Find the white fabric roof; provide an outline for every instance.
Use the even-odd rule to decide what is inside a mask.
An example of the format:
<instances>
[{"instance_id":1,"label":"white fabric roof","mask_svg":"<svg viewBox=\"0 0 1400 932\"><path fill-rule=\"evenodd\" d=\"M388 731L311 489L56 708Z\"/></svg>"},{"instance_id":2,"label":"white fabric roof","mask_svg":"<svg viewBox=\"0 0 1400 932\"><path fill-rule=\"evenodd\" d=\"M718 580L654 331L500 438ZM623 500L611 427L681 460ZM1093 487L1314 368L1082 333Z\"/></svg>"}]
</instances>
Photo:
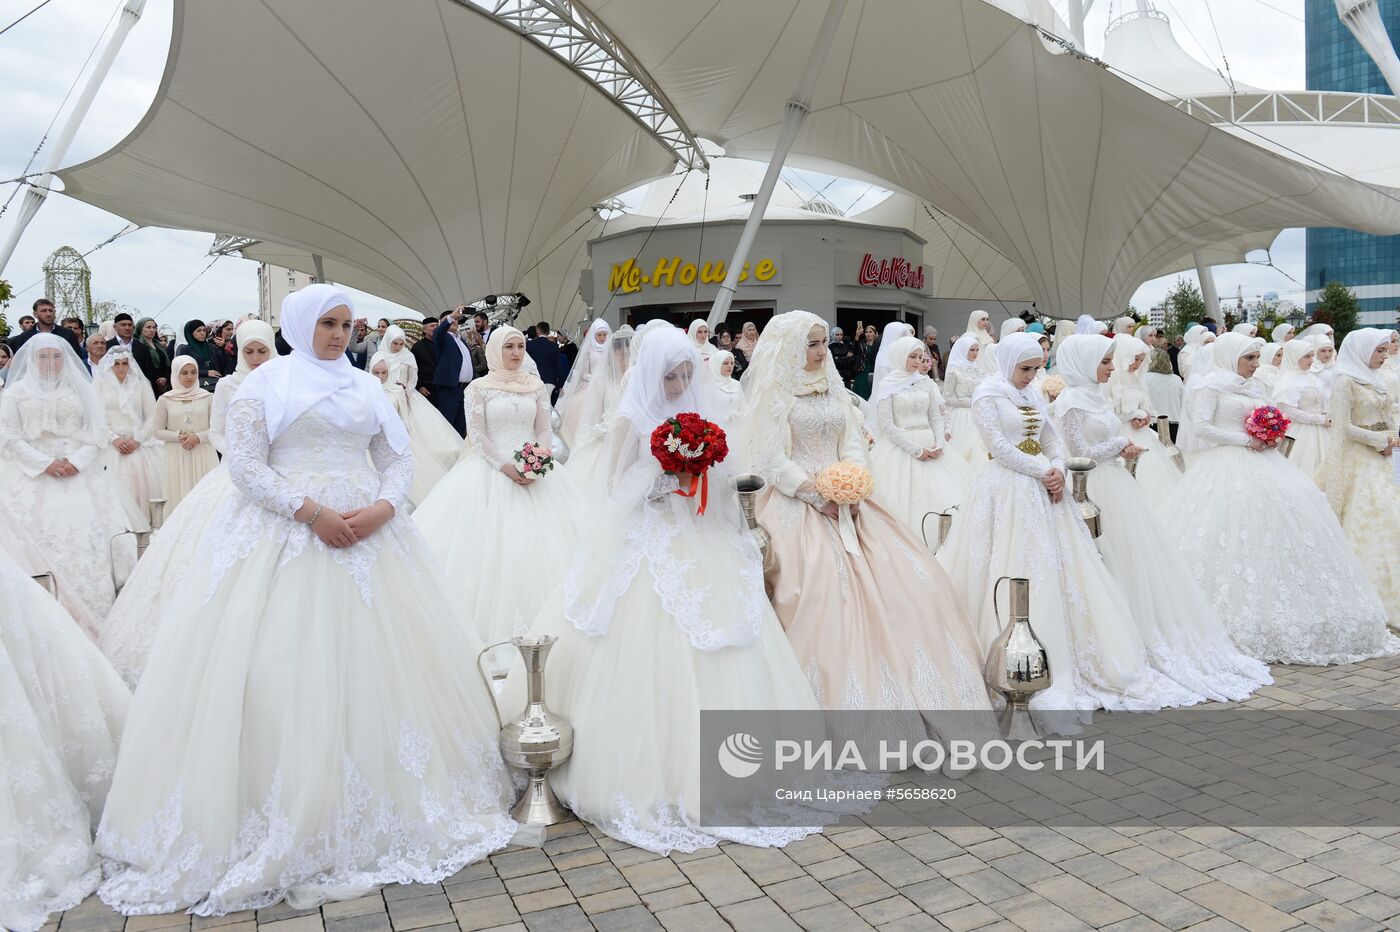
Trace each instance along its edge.
<instances>
[{"instance_id":1,"label":"white fabric roof","mask_svg":"<svg viewBox=\"0 0 1400 932\"><path fill-rule=\"evenodd\" d=\"M158 98L139 127L109 154L61 173L70 194L140 223L245 235L326 258L329 277L433 311L489 291L535 290L543 316L556 315L544 295L571 291L577 277L555 272L591 233L569 238L597 201L669 171L674 154L628 112L553 55L469 5L446 0L388 4L371 0L266 0L253 6L206 0L176 0L171 56ZM1123 307L1138 284L1198 246L1294 225L1350 226L1376 233L1400 233L1400 203L1392 196L1264 150L1183 114L1087 60L1064 53L1022 19L1067 34L1043 0L868 0L850 5L827 57L792 162L869 180L939 206L1013 264L1043 311L1058 316ZM594 12L669 101L687 131L720 141L731 155L765 160L827 4L826 0L599 0Z\"/></svg>"},{"instance_id":2,"label":"white fabric roof","mask_svg":"<svg viewBox=\"0 0 1400 932\"><path fill-rule=\"evenodd\" d=\"M1202 63L1183 49L1173 35L1169 19L1165 13L1155 10L1128 12L1109 25L1102 56L1103 60L1149 92L1164 98L1231 93L1231 84L1218 70ZM1257 89L1236 80L1233 89L1238 92L1249 92Z\"/></svg>"}]
</instances>

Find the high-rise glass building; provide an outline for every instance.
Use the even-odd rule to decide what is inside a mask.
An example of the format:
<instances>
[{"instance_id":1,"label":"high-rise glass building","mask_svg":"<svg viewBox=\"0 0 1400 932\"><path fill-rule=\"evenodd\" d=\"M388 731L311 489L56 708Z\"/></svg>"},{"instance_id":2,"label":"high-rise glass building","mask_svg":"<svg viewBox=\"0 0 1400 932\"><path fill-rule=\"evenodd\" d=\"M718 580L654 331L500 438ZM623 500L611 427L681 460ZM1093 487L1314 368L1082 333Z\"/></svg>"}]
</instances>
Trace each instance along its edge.
<instances>
[{"instance_id":1,"label":"high-rise glass building","mask_svg":"<svg viewBox=\"0 0 1400 932\"><path fill-rule=\"evenodd\" d=\"M1362 324L1394 326L1400 313L1400 236L1379 237L1344 229L1310 228L1306 231L1307 309L1311 313L1321 287L1334 280L1349 286L1360 301ZM1391 91L1379 70L1339 17L1334 0L1305 0L1306 56L1306 82L1309 90L1346 91L1389 95ZM1380 0L1381 13L1392 42L1400 41L1400 0Z\"/></svg>"}]
</instances>

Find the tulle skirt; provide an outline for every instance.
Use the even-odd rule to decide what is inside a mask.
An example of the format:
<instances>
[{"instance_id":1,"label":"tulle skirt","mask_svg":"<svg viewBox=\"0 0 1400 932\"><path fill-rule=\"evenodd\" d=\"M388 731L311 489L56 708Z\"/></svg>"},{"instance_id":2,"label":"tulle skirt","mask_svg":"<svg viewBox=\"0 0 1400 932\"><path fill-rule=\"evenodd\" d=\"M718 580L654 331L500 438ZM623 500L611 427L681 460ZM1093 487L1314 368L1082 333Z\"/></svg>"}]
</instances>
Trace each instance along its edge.
<instances>
[{"instance_id":1,"label":"tulle skirt","mask_svg":"<svg viewBox=\"0 0 1400 932\"><path fill-rule=\"evenodd\" d=\"M1315 478L1323 467L1330 447L1330 429L1320 425L1295 423L1288 428L1288 434L1294 438L1295 442L1287 459L1293 463L1306 475Z\"/></svg>"},{"instance_id":2,"label":"tulle skirt","mask_svg":"<svg viewBox=\"0 0 1400 932\"><path fill-rule=\"evenodd\" d=\"M206 531L215 526L215 518L224 502L236 494L225 466L220 465L206 475L167 516L161 527L152 537L145 553L128 579L112 608L100 638L101 649L131 688L135 690L145 667L148 655L171 599L180 582L197 567L194 561L200 542ZM190 619L180 619L175 623L186 623Z\"/></svg>"},{"instance_id":3,"label":"tulle skirt","mask_svg":"<svg viewBox=\"0 0 1400 932\"><path fill-rule=\"evenodd\" d=\"M218 457L212 444L207 441L201 442L191 450L185 450L178 441L166 441L165 449L164 483L167 513L174 509L185 496L189 494L208 473L218 466Z\"/></svg>"},{"instance_id":4,"label":"tulle skirt","mask_svg":"<svg viewBox=\"0 0 1400 932\"><path fill-rule=\"evenodd\" d=\"M164 452L160 440L141 445L133 454L123 455L110 445L102 456L109 471L128 492L143 514L151 498L163 498L163 474Z\"/></svg>"},{"instance_id":5,"label":"tulle skirt","mask_svg":"<svg viewBox=\"0 0 1400 932\"><path fill-rule=\"evenodd\" d=\"M411 449L414 460L414 478L409 493L409 500L415 507L421 505L431 491L457 460L464 445L463 439L443 416L426 398L414 392L404 395L407 411L404 421L409 433Z\"/></svg>"},{"instance_id":6,"label":"tulle skirt","mask_svg":"<svg viewBox=\"0 0 1400 932\"><path fill-rule=\"evenodd\" d=\"M1135 428L1129 423L1124 423L1124 430L1130 441L1146 451L1139 455L1134 476L1145 499L1156 509L1161 509L1179 484L1183 474L1173 461L1167 449L1162 443L1156 431L1149 428Z\"/></svg>"},{"instance_id":7,"label":"tulle skirt","mask_svg":"<svg viewBox=\"0 0 1400 932\"><path fill-rule=\"evenodd\" d=\"M974 420L971 407L952 407L947 420L949 434L953 435L946 445L962 455L971 467L974 475L980 472L989 462L986 449Z\"/></svg>"},{"instance_id":8,"label":"tulle skirt","mask_svg":"<svg viewBox=\"0 0 1400 932\"><path fill-rule=\"evenodd\" d=\"M1396 652L1400 642L1387 633L1385 610L1326 499L1313 480L1287 462L1276 449L1260 452L1237 446L1217 446L1197 452L1176 493L1169 500L1164 514L1166 527L1235 643L1246 653L1262 661L1314 665L1350 663Z\"/></svg>"},{"instance_id":9,"label":"tulle skirt","mask_svg":"<svg viewBox=\"0 0 1400 932\"><path fill-rule=\"evenodd\" d=\"M869 464L874 481L875 497L880 504L923 540L932 550L937 547L937 519L925 517L938 512L947 513L962 503L970 491L974 477L971 466L955 451L947 448L937 459L919 460L891 441L881 438L870 453ZM916 442L925 443L925 448L944 445L935 439L931 429L910 431Z\"/></svg>"},{"instance_id":10,"label":"tulle skirt","mask_svg":"<svg viewBox=\"0 0 1400 932\"><path fill-rule=\"evenodd\" d=\"M1148 372L1145 376L1145 382L1154 415L1166 415L1171 422L1179 422L1182 408L1184 385L1182 378L1173 373L1164 373Z\"/></svg>"},{"instance_id":11,"label":"tulle skirt","mask_svg":"<svg viewBox=\"0 0 1400 932\"><path fill-rule=\"evenodd\" d=\"M1393 481L1393 455L1381 456L1375 449L1348 440L1326 465L1327 470L1340 470L1345 479L1341 482L1331 481L1328 487L1342 490L1342 497L1332 503L1348 542L1384 604L1390 627L1400 629L1400 488Z\"/></svg>"},{"instance_id":12,"label":"tulle skirt","mask_svg":"<svg viewBox=\"0 0 1400 932\"><path fill-rule=\"evenodd\" d=\"M1029 579L1033 628L1048 653L1053 685L1032 698L1031 709L1044 712L1143 711L1192 704L1202 699L1149 665L1146 649L1122 589L1109 574L1069 494L1055 504L1037 477L1021 474L994 462L979 476L969 500L958 513L949 538L938 557L970 611L983 651L987 650L1010 618L997 612L995 585L1002 576Z\"/></svg>"},{"instance_id":13,"label":"tulle skirt","mask_svg":"<svg viewBox=\"0 0 1400 932\"><path fill-rule=\"evenodd\" d=\"M407 518L395 518L366 540L340 551L327 548L305 527L239 499L222 508L219 519L249 508L234 537L206 534L194 562L203 568L180 581L161 625L129 717L113 785L96 843L107 864L99 896L127 916L187 910L202 917L265 907L285 898L296 909L363 895L384 883L435 883L508 844L517 826L506 814L513 791L497 749L498 726L485 687L469 670L479 642L460 625L436 562ZM368 502L339 493L337 476L301 478L310 496L342 511Z\"/></svg>"},{"instance_id":14,"label":"tulle skirt","mask_svg":"<svg viewBox=\"0 0 1400 932\"><path fill-rule=\"evenodd\" d=\"M76 906L97 887L101 872L91 844L91 830L102 810L117 757L117 745L131 695L95 647L42 588L4 554L0 555L0 716L0 749L4 749L0 783L0 927L27 932L41 928L50 915Z\"/></svg>"},{"instance_id":15,"label":"tulle skirt","mask_svg":"<svg viewBox=\"0 0 1400 932\"><path fill-rule=\"evenodd\" d=\"M1186 563L1160 523L1155 510L1146 500L1138 483L1116 462L1101 463L1088 476L1088 495L1101 508L1101 533L1099 544L1106 567L1123 590L1147 650L1149 664L1189 690L1209 700L1222 701L1244 700L1259 687L1273 682L1265 664L1241 653L1230 640L1224 625L1191 575Z\"/></svg>"},{"instance_id":16,"label":"tulle skirt","mask_svg":"<svg viewBox=\"0 0 1400 932\"><path fill-rule=\"evenodd\" d=\"M452 610L483 644L496 643L526 632L543 605L555 579L578 553L580 509L587 502L573 481L570 467L559 465L524 488L489 465L477 451L465 456L438 484L412 517L452 583ZM490 670L501 674L513 648L501 648L491 654Z\"/></svg>"}]
</instances>

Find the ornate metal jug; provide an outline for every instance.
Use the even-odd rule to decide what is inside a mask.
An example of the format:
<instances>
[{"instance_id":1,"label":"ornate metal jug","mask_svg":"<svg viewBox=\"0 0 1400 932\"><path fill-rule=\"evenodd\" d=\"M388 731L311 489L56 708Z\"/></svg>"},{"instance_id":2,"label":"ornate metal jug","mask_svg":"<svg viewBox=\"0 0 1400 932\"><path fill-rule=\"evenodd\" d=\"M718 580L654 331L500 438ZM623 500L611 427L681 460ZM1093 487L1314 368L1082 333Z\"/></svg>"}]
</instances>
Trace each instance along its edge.
<instances>
[{"instance_id":1,"label":"ornate metal jug","mask_svg":"<svg viewBox=\"0 0 1400 932\"><path fill-rule=\"evenodd\" d=\"M1089 472L1096 467L1095 461L1084 456L1066 459L1066 465L1071 473L1072 497L1079 507L1080 514L1093 538L1097 539L1101 535L1100 508L1088 498L1087 491L1087 477Z\"/></svg>"},{"instance_id":2,"label":"ornate metal jug","mask_svg":"<svg viewBox=\"0 0 1400 932\"><path fill-rule=\"evenodd\" d=\"M1166 415L1159 415L1156 420L1156 428L1161 442L1166 449L1169 456L1178 469L1184 471L1184 457L1171 439L1169 419Z\"/></svg>"},{"instance_id":3,"label":"ornate metal jug","mask_svg":"<svg viewBox=\"0 0 1400 932\"><path fill-rule=\"evenodd\" d=\"M1029 618L1029 579L1016 577L1000 577L994 587L993 600L999 622L1002 617L996 599L1002 582L1010 581L1009 621L992 643L984 668L984 677L987 684L1005 697L1006 705L999 715L1001 730L1006 737L1017 739L1033 738L1038 734L1028 712L1028 703L1034 694L1050 687L1052 678L1048 655L1032 629Z\"/></svg>"},{"instance_id":4,"label":"ornate metal jug","mask_svg":"<svg viewBox=\"0 0 1400 932\"><path fill-rule=\"evenodd\" d=\"M736 476L733 481L740 509L746 524L763 554L763 567L766 576L775 568L770 536L756 519L756 499L766 486L765 480L759 475L750 473Z\"/></svg>"},{"instance_id":5,"label":"ornate metal jug","mask_svg":"<svg viewBox=\"0 0 1400 932\"><path fill-rule=\"evenodd\" d=\"M1280 441L1277 448L1285 457L1289 457L1296 441L1294 437L1286 434Z\"/></svg>"},{"instance_id":6,"label":"ornate metal jug","mask_svg":"<svg viewBox=\"0 0 1400 932\"><path fill-rule=\"evenodd\" d=\"M951 530L953 518L953 512L957 510L957 506L951 506L947 512L927 512L921 520L921 533L926 546L935 554L939 552L944 544ZM927 530L928 519L937 516L937 546L930 546Z\"/></svg>"}]
</instances>

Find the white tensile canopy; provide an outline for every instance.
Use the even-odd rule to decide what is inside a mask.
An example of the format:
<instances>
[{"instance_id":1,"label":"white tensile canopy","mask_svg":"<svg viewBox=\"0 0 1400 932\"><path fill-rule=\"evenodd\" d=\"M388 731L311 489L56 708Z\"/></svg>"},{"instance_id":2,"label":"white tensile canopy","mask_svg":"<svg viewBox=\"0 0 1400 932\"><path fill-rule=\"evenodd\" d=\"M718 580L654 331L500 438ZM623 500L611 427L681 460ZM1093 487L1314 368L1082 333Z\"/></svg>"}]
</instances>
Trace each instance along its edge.
<instances>
[{"instance_id":1,"label":"white tensile canopy","mask_svg":"<svg viewBox=\"0 0 1400 932\"><path fill-rule=\"evenodd\" d=\"M151 110L129 137L106 155L61 173L69 194L145 225L207 230L260 240L267 255L320 255L328 277L432 311L490 292L525 290L550 267L535 296L547 318L546 292L572 289L594 203L670 171L678 156L700 163L684 140L712 138L734 156L766 160L828 0L605 0L589 11L565 0L417 0L389 5L371 0L267 0L255 5L176 0L168 69ZM938 207L1012 264L1029 297L1055 317L1124 306L1137 286L1202 247L1288 226L1345 226L1380 234L1400 232L1398 195L1265 150L1185 114L1048 38L1029 22L1064 36L1065 29L1042 0L866 0L848 5L789 162L879 184ZM629 101L609 97L594 52L576 54L569 65L539 44L547 16L592 16L584 30L631 70L669 120L644 122Z\"/></svg>"}]
</instances>

